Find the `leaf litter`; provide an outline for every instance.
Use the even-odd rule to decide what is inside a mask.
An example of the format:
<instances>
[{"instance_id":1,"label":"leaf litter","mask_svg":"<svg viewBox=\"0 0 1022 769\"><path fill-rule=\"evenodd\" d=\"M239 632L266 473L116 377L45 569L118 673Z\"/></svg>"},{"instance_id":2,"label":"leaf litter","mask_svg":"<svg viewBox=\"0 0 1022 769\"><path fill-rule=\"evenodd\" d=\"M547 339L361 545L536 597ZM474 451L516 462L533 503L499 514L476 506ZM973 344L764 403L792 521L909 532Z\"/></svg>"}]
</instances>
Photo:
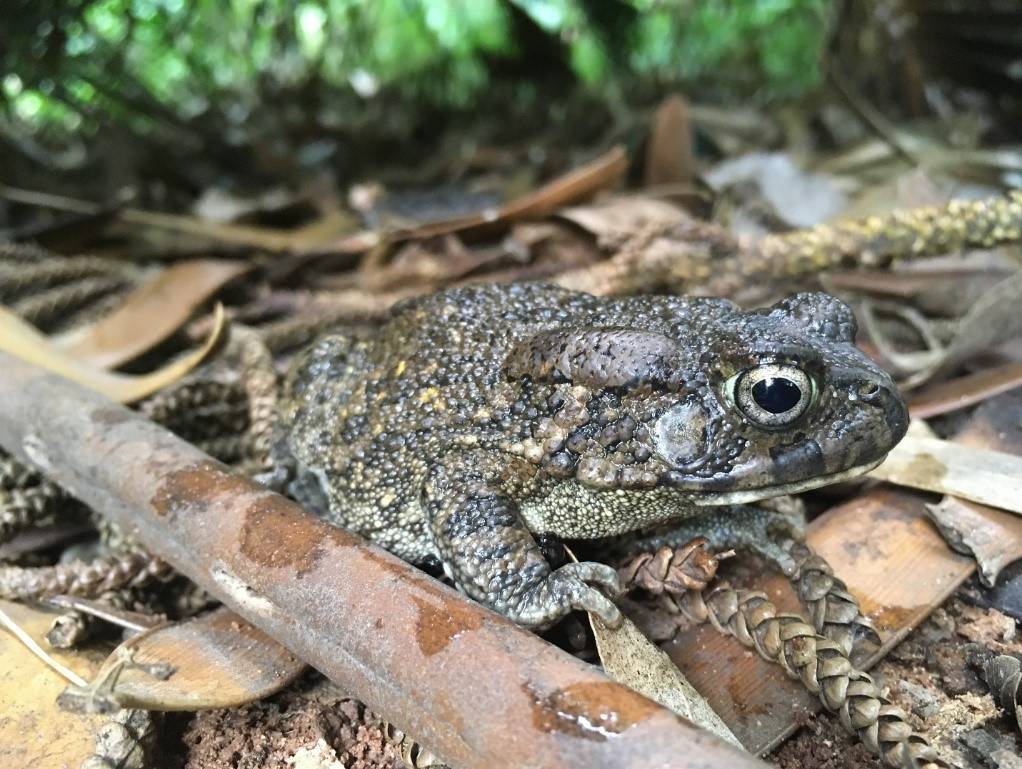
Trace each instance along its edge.
<instances>
[{"instance_id":1,"label":"leaf litter","mask_svg":"<svg viewBox=\"0 0 1022 769\"><path fill-rule=\"evenodd\" d=\"M703 246L689 239L694 231L716 233L706 263L742 247L726 230L692 225L705 214L694 197L668 190L619 194L629 162L624 150L616 147L537 189L495 207L397 228L356 228L356 212L323 207L317 219L290 229L230 220L239 214L257 221L268 214L264 206L240 206L220 221L126 207L111 212L67 197L43 198L5 187L6 198L34 206L43 205L92 217L63 234L100 244L105 232L129 238L121 256L164 251L158 275L63 333L46 337L5 311L0 337L3 348L69 375L127 403L168 392L165 408L203 409L201 367L218 356L227 327L219 310L206 314L214 299L262 333L280 369L289 355L318 332L315 321L330 321L330 307L348 320L371 324L395 299L444 286L487 279L516 280L588 274L625 253L634 273L650 267L639 283L605 283L609 291L676 289L702 273L693 268L677 279L679 255ZM957 268L926 262L869 273L800 274L787 281L773 274L754 286L763 298L819 283L850 298L860 308L867 344L902 375L906 387L921 387L912 410L917 417L952 417L1019 385L1019 351L1009 344L1018 337L1019 274L1003 267ZM925 197L926 191L876 193L881 183L896 191L904 170L884 142L874 141L829 162L809 164L789 151L727 157L705 176L712 188L735 187L726 201L715 195L716 216L753 223L761 232L814 224L869 207L892 210L891 194ZM953 543L976 556L987 584L1016 557L1022 537L997 526L972 503L1017 512L1018 448L953 444L955 422L933 419L941 437L909 437L875 476L892 483L949 495L932 509ZM335 707L348 714L349 737L370 729L363 709L317 693L309 699L286 690L271 701L231 711L211 711L189 722L184 740L194 755L189 766L221 767L232 750L254 751L259 728L288 731L272 701L293 703L297 713L304 742L288 747L290 758L318 751L347 765L384 766L394 755L380 731L356 763L330 730L307 727ZM672 701L679 710L701 708L701 697L676 698L685 689L684 674L630 623L616 636L594 626L594 642L608 672L623 676L658 701ZM675 98L661 106L643 172L648 183L686 185L705 167L689 155L693 126L721 125L722 116ZM950 152L907 136L899 138L922 165L948 175L963 167L1018 171L1018 154L1007 151ZM223 384L221 410L209 422L221 447L242 440L253 415L229 406L229 388ZM227 259L202 259L160 244L166 235L188 237L193 248L219 248ZM933 718L919 689L890 684L921 724ZM947 749L967 759L984 740L972 730L949 737ZM877 605L878 617L887 610L886 643L911 631L911 625L893 618L894 606ZM939 694L946 704L984 695L978 681ZM939 606L944 594L920 593L916 624ZM965 672L924 659L936 669L937 688ZM152 363L165 363L150 374L101 371ZM212 690L229 679L228 669L204 671ZM183 673L175 682L183 697L202 688ZM876 312L878 295L897 303L885 319ZM869 568L893 568L902 562L889 553ZM965 628L978 621L958 609L953 623ZM969 297L952 302L942 298L968 285ZM701 636L712 650L728 642L711 634ZM721 147L756 141L740 132ZM931 548L934 568L952 557ZM812 498L814 514L828 506L826 497ZM203 330L201 344L179 357L195 340L195 329ZM195 619L163 629L171 637ZM914 632L917 637L935 632L930 621ZM864 535L845 547L871 547ZM742 707L745 694L735 689L732 705ZM790 713L783 728L792 730L800 717ZM912 684L932 693L934 680ZM237 737L214 736L227 729L237 729ZM850 746L835 732L833 744ZM784 747L777 761L788 766ZM910 637L907 655L919 644Z\"/></svg>"}]
</instances>

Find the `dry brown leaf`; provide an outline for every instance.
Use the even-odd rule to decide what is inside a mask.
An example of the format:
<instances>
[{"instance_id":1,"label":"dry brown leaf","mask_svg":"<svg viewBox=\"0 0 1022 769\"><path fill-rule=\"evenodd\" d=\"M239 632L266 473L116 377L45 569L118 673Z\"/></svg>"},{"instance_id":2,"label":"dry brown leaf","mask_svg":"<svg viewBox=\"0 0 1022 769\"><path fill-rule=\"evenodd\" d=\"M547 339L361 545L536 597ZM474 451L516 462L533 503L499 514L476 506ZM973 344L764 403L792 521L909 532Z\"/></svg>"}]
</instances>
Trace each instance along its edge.
<instances>
[{"instance_id":1,"label":"dry brown leaf","mask_svg":"<svg viewBox=\"0 0 1022 769\"><path fill-rule=\"evenodd\" d=\"M870 477L903 486L951 495L1022 515L1022 497L1018 492L1018 479L1022 477L1022 457L1003 452L977 448L935 438L923 438L910 435L903 439L888 455L887 459L877 468L870 473Z\"/></svg>"},{"instance_id":2,"label":"dry brown leaf","mask_svg":"<svg viewBox=\"0 0 1022 769\"><path fill-rule=\"evenodd\" d=\"M208 358L223 340L225 325L223 307L217 303L214 313L213 328L203 345L157 370L144 375L128 375L111 373L93 368L55 346L49 339L8 309L0 305L0 350L8 353L86 386L122 403L131 403L147 396L179 380Z\"/></svg>"},{"instance_id":3,"label":"dry brown leaf","mask_svg":"<svg viewBox=\"0 0 1022 769\"><path fill-rule=\"evenodd\" d=\"M681 94L672 94L662 101L655 113L646 150L644 176L646 186L665 184L690 184L695 176L692 133L688 113L688 106Z\"/></svg>"},{"instance_id":4,"label":"dry brown leaf","mask_svg":"<svg viewBox=\"0 0 1022 769\"><path fill-rule=\"evenodd\" d=\"M1022 557L1022 521L1017 517L1006 515L1003 511L946 496L937 504L926 504L928 514L937 526L946 542L956 551L972 557L977 561L981 581L988 587L993 587L1002 569Z\"/></svg>"},{"instance_id":5,"label":"dry brown leaf","mask_svg":"<svg viewBox=\"0 0 1022 769\"><path fill-rule=\"evenodd\" d=\"M610 628L589 612L588 617L594 634L600 659L605 672L610 678L649 698L739 748L743 747L737 738L701 695L689 682L667 654L649 640L632 621L622 615L622 624L616 629ZM564 548L568 556L574 563L578 560L569 548Z\"/></svg>"},{"instance_id":6,"label":"dry brown leaf","mask_svg":"<svg viewBox=\"0 0 1022 769\"><path fill-rule=\"evenodd\" d=\"M590 614L589 618L594 634L601 662L606 673L610 678L631 688L724 740L741 748L741 743L703 697L689 682L667 654L648 639L631 620L624 616L620 627L612 629Z\"/></svg>"},{"instance_id":7,"label":"dry brown leaf","mask_svg":"<svg viewBox=\"0 0 1022 769\"><path fill-rule=\"evenodd\" d=\"M529 194L507 204L498 209L426 224L408 231L396 233L391 238L395 241L424 238L456 233L465 238L493 233L521 220L540 218L551 214L564 206L591 198L598 192L611 186L623 176L628 167L628 158L623 148L617 146L588 164L567 173Z\"/></svg>"},{"instance_id":8,"label":"dry brown leaf","mask_svg":"<svg viewBox=\"0 0 1022 769\"><path fill-rule=\"evenodd\" d=\"M124 642L109 656L93 679L93 688L123 707L165 711L195 710L234 707L271 695L294 681L308 667L284 647L224 606L197 618L148 630ZM89 697L85 692L70 690L74 699Z\"/></svg>"},{"instance_id":9,"label":"dry brown leaf","mask_svg":"<svg viewBox=\"0 0 1022 769\"><path fill-rule=\"evenodd\" d=\"M115 368L138 357L169 337L186 323L196 310L228 282L251 269L251 264L238 261L216 260L195 260L178 263L161 272L153 279L132 292L115 310L94 324L76 328L52 338L55 345L80 360L98 368Z\"/></svg>"},{"instance_id":10,"label":"dry brown leaf","mask_svg":"<svg viewBox=\"0 0 1022 769\"><path fill-rule=\"evenodd\" d=\"M913 397L908 403L910 414L913 419L924 419L951 412L977 404L997 395L1010 391L1022 385L1022 363L1010 363L979 371L934 385Z\"/></svg>"},{"instance_id":11,"label":"dry brown leaf","mask_svg":"<svg viewBox=\"0 0 1022 769\"><path fill-rule=\"evenodd\" d=\"M820 274L820 283L831 293L847 291L916 300L925 299L925 296L952 286L960 292L964 282L977 291L989 291L999 280L1010 276L1013 271L987 267L964 267L944 269L917 269L901 271L880 270L846 271Z\"/></svg>"},{"instance_id":12,"label":"dry brown leaf","mask_svg":"<svg viewBox=\"0 0 1022 769\"><path fill-rule=\"evenodd\" d=\"M592 205L571 207L558 212L556 218L569 221L595 236L599 247L612 251L624 244L636 234L652 227L668 227L692 220L689 214L672 203L659 198L640 195L615 195Z\"/></svg>"}]
</instances>

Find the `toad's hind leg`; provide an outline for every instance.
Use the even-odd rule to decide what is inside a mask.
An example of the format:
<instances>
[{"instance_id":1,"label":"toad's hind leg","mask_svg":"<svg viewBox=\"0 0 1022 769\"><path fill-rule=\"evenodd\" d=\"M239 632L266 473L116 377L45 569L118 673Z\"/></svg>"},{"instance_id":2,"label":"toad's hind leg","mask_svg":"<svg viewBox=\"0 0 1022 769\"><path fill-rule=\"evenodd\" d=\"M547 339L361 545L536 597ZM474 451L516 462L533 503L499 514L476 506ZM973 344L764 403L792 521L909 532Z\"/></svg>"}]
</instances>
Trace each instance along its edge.
<instances>
[{"instance_id":1,"label":"toad's hind leg","mask_svg":"<svg viewBox=\"0 0 1022 769\"><path fill-rule=\"evenodd\" d=\"M739 550L754 551L788 577L806 609L817 632L839 644L849 654L858 641L867 638L875 642L879 641L871 620L863 614L857 601L826 561L807 545L804 538L804 520L800 514L750 506L730 506L709 509L706 513L686 519L669 527L662 527L628 541L624 554L654 551L663 545L676 549L698 537L705 537L714 551Z\"/></svg>"},{"instance_id":2,"label":"toad's hind leg","mask_svg":"<svg viewBox=\"0 0 1022 769\"><path fill-rule=\"evenodd\" d=\"M424 487L424 508L434 543L447 571L457 585L471 597L521 624L534 627L544 627L552 624L573 610L586 610L599 616L609 625L620 623L620 612L605 593L616 595L620 589L616 571L607 565L589 562L571 563L553 570L522 520L512 499L500 491L498 479L503 468L500 461L482 452L450 452L430 471Z\"/></svg>"}]
</instances>

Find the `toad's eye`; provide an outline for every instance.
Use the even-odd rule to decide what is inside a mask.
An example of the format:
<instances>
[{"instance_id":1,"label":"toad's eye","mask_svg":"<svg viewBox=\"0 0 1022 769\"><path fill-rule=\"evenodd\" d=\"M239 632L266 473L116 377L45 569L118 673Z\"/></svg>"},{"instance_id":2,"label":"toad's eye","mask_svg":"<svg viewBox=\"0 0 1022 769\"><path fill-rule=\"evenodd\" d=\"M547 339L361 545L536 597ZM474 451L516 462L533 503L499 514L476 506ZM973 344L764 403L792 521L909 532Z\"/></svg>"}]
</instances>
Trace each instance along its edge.
<instances>
[{"instance_id":1,"label":"toad's eye","mask_svg":"<svg viewBox=\"0 0 1022 769\"><path fill-rule=\"evenodd\" d=\"M806 373L794 366L769 364L749 369L738 375L734 380L733 398L737 406L749 420L763 428L782 428L796 421L808 409L814 394L814 383Z\"/></svg>"}]
</instances>

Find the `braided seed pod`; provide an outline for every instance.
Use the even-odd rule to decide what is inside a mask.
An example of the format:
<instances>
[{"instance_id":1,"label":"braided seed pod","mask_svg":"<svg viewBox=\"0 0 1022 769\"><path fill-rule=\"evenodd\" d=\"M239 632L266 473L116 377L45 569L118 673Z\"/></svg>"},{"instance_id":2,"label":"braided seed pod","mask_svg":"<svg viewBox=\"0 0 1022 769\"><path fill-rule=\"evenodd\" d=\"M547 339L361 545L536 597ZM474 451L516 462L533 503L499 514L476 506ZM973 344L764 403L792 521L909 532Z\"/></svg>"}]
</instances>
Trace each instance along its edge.
<instances>
[{"instance_id":1,"label":"braided seed pod","mask_svg":"<svg viewBox=\"0 0 1022 769\"><path fill-rule=\"evenodd\" d=\"M968 662L976 668L987 685L996 704L1003 712L1013 719L1018 730L1022 733L1022 661L1013 656L994 653L984 647L972 647L967 653Z\"/></svg>"},{"instance_id":2,"label":"braided seed pod","mask_svg":"<svg viewBox=\"0 0 1022 769\"><path fill-rule=\"evenodd\" d=\"M880 640L871 620L863 615L856 599L848 592L846 584L834 575L833 569L823 558L804 543L795 543L787 549L795 561L796 569L790 578L799 595L800 600L807 610L813 626L818 633L839 645L846 655L851 655L856 641L864 636L879 645Z\"/></svg>"},{"instance_id":3,"label":"braided seed pod","mask_svg":"<svg viewBox=\"0 0 1022 769\"><path fill-rule=\"evenodd\" d=\"M231 332L240 344L241 380L248 397L250 456L254 461L262 464L266 470L271 466L270 451L272 443L278 397L278 383L272 355L264 342L255 331L236 326Z\"/></svg>"},{"instance_id":4,"label":"braided seed pod","mask_svg":"<svg viewBox=\"0 0 1022 769\"><path fill-rule=\"evenodd\" d=\"M433 754L389 722L381 721L380 725L385 737L397 750L404 764L410 769L448 769L448 765L443 762Z\"/></svg>"},{"instance_id":5,"label":"braided seed pod","mask_svg":"<svg viewBox=\"0 0 1022 769\"><path fill-rule=\"evenodd\" d=\"M706 281L701 291L714 295L727 296L744 287L767 280L799 277L841 267L881 267L896 261L950 253L968 247L988 248L1022 239L1022 193L1013 190L1006 195L977 200L953 200L943 205L896 210L884 215L820 225L807 229L768 235L714 265L713 277Z\"/></svg>"},{"instance_id":6,"label":"braided seed pod","mask_svg":"<svg viewBox=\"0 0 1022 769\"><path fill-rule=\"evenodd\" d=\"M86 758L79 769L144 769L149 765L146 758L152 751L156 737L156 726L151 712L145 710L125 709L117 712L110 721L103 724L96 733L95 742L96 753Z\"/></svg>"},{"instance_id":7,"label":"braided seed pod","mask_svg":"<svg viewBox=\"0 0 1022 769\"><path fill-rule=\"evenodd\" d=\"M76 283L89 278L125 274L125 267L123 263L106 259L87 257L72 258L54 257L40 263L0 263L0 299L7 304L27 296L36 294L59 285Z\"/></svg>"},{"instance_id":8,"label":"braided seed pod","mask_svg":"<svg viewBox=\"0 0 1022 769\"><path fill-rule=\"evenodd\" d=\"M0 452L0 490L24 488L35 482L39 477L38 473L33 469L23 464L10 455Z\"/></svg>"},{"instance_id":9,"label":"braided seed pod","mask_svg":"<svg viewBox=\"0 0 1022 769\"><path fill-rule=\"evenodd\" d=\"M26 264L54 258L58 255L39 246L30 243L0 242L0 264L6 265L13 264Z\"/></svg>"},{"instance_id":10,"label":"braided seed pod","mask_svg":"<svg viewBox=\"0 0 1022 769\"><path fill-rule=\"evenodd\" d=\"M240 434L226 435L193 441L194 445L204 452L225 463L233 465L252 456L256 450L255 437L246 432ZM246 468L251 468L250 472L254 474L266 470L266 463L261 460L253 460L250 464L246 464Z\"/></svg>"},{"instance_id":11,"label":"braided seed pod","mask_svg":"<svg viewBox=\"0 0 1022 769\"><path fill-rule=\"evenodd\" d=\"M52 482L44 481L38 485L25 488L0 489L0 544L9 541L21 531L40 522L43 518L53 512L59 503L68 499L63 491Z\"/></svg>"},{"instance_id":12,"label":"braided seed pod","mask_svg":"<svg viewBox=\"0 0 1022 769\"><path fill-rule=\"evenodd\" d=\"M52 622L45 636L46 640L50 647L58 649L72 649L89 639L95 630L105 625L104 620L92 614L76 610L68 610L56 617ZM127 609L131 602L133 593L129 590L125 589L106 593L98 597L99 601L112 609Z\"/></svg>"},{"instance_id":13,"label":"braided seed pod","mask_svg":"<svg viewBox=\"0 0 1022 769\"><path fill-rule=\"evenodd\" d=\"M897 769L934 769L948 766L938 759L926 739L912 730L903 712L884 697L869 675L854 668L840 645L819 635L805 619L796 614L780 614L762 592L740 591L724 585L703 593L689 593L679 599L678 605L689 619L700 622L708 621L719 631L734 637L747 647L754 648L764 659L781 665L790 677L800 679L809 691L816 696L827 710L837 715L842 725L888 765Z\"/></svg>"},{"instance_id":14,"label":"braided seed pod","mask_svg":"<svg viewBox=\"0 0 1022 769\"><path fill-rule=\"evenodd\" d=\"M215 379L193 379L166 390L161 391L138 405L140 412L152 420L185 437L193 438L215 438L227 433L235 434L244 431L248 425L248 415L245 390L240 383L222 381Z\"/></svg>"},{"instance_id":15,"label":"braided seed pod","mask_svg":"<svg viewBox=\"0 0 1022 769\"><path fill-rule=\"evenodd\" d=\"M76 562L40 567L21 567L9 566L0 568L0 598L12 600L36 600L53 595L70 595L95 598L105 593L124 588L141 586L151 581L168 579L174 572L168 564L141 550L134 550L117 556L101 557L88 562Z\"/></svg>"},{"instance_id":16,"label":"braided seed pod","mask_svg":"<svg viewBox=\"0 0 1022 769\"><path fill-rule=\"evenodd\" d=\"M618 569L618 575L625 590L640 588L654 595L683 595L691 591L702 591L716 574L721 556L714 554L708 549L709 541L702 537L698 537L675 549L663 544L655 553L640 553L626 560Z\"/></svg>"},{"instance_id":17,"label":"braided seed pod","mask_svg":"<svg viewBox=\"0 0 1022 769\"><path fill-rule=\"evenodd\" d=\"M16 303L13 308L23 319L45 331L52 331L59 327L68 325L74 314L82 310L95 301L107 295L121 290L130 285L130 280L126 277L118 275L108 275L84 279L78 282L45 291Z\"/></svg>"}]
</instances>

